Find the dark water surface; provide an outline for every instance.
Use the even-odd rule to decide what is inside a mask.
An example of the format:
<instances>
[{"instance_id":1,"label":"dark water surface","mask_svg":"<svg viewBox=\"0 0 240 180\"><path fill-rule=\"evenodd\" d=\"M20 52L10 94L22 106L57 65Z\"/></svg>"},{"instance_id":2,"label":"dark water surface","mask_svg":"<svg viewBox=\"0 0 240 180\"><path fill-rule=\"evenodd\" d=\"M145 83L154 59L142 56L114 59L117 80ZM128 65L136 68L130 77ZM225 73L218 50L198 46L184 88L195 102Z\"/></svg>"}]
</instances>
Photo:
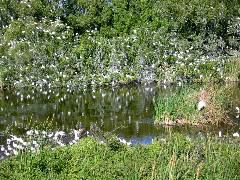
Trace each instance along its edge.
<instances>
[{"instance_id":1,"label":"dark water surface","mask_svg":"<svg viewBox=\"0 0 240 180\"><path fill-rule=\"evenodd\" d=\"M83 91L76 90L50 89L41 90L37 91L24 89L20 91L8 91L0 92L0 145L4 140L4 134L8 134L21 135L25 134L27 130L34 129L42 129L61 130L68 131L71 129L84 127L88 130L92 124L96 124L104 131L111 131L120 136L132 141L132 143L150 143L154 137L159 136L171 130L178 131L189 134L197 135L204 129L185 127L177 127L167 128L154 126L154 100L159 96L167 95L180 90L182 87L171 87L165 88L153 84L151 85L138 85L113 88L91 89ZM240 90L238 85L233 85L233 95L235 100L232 107L240 106ZM233 108L231 115L237 121L239 121ZM209 132L217 132L222 129L209 128ZM227 132L229 128L225 127L223 131Z\"/></svg>"}]
</instances>

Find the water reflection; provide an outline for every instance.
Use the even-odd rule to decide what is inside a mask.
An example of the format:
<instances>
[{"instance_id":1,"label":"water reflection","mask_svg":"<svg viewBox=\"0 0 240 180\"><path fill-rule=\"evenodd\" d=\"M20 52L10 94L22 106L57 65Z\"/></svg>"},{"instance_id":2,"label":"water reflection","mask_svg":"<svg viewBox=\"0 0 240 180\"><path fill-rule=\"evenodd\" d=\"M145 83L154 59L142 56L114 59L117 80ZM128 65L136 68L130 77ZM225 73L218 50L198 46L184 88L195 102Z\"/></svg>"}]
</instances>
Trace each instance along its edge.
<instances>
[{"instance_id":1,"label":"water reflection","mask_svg":"<svg viewBox=\"0 0 240 180\"><path fill-rule=\"evenodd\" d=\"M152 99L160 89L155 86L149 86L145 87L141 86L136 86L134 87L126 87L115 89L100 89L84 91L64 90L50 90L30 91L26 90L11 92L10 91L2 93L0 97L0 131L4 131L7 127L12 126L21 129L28 129L34 126L40 126L43 124L49 128L67 130L79 125L88 128L93 123L97 123L106 131L112 130L120 126L132 126L134 130L138 131L138 124L142 123L147 124L152 123L153 111L153 106Z\"/></svg>"},{"instance_id":2,"label":"water reflection","mask_svg":"<svg viewBox=\"0 0 240 180\"><path fill-rule=\"evenodd\" d=\"M166 89L152 84L153 85L142 86L138 85L129 87L114 88L92 89L81 91L65 89L66 90L54 89L41 89L38 91L30 90L12 91L0 92L0 142L3 137L2 133L7 132L18 135L24 134L28 129L45 129L69 131L74 128L80 128L85 127L87 130L94 122L104 131L113 131L120 136L138 142L150 142L152 138L167 131L169 131L162 127L157 128L153 126L154 116L154 112L153 101L156 96L164 96L175 91L179 90L179 87L170 87ZM198 133L200 129L173 127L173 131L184 131L190 133ZM237 102L233 102L240 107L239 100L240 94L238 86L234 90L234 95Z\"/></svg>"}]
</instances>

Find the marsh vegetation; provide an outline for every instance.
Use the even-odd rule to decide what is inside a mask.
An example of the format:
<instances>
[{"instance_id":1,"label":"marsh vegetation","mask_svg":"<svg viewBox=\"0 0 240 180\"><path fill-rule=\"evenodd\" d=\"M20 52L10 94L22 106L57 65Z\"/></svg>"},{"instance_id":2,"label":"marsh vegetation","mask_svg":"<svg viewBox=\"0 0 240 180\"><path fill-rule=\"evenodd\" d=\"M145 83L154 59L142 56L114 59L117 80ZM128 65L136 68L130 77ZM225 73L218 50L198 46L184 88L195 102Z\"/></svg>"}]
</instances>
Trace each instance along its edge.
<instances>
[{"instance_id":1,"label":"marsh vegetation","mask_svg":"<svg viewBox=\"0 0 240 180\"><path fill-rule=\"evenodd\" d=\"M159 96L155 104L155 113L156 111L155 120L155 124L166 125L196 125L194 126L209 125L218 126L222 124L229 125L233 125L233 120L229 116L229 109L234 109L232 102L233 102L233 96L230 94L232 93L231 86L216 85L212 84L210 86L205 84L201 86L195 86L186 87L182 88L179 92L173 93L169 96ZM201 105L203 107L197 107ZM198 103L204 104L202 105Z\"/></svg>"},{"instance_id":2,"label":"marsh vegetation","mask_svg":"<svg viewBox=\"0 0 240 180\"><path fill-rule=\"evenodd\" d=\"M2 0L0 6L0 155L0 179L54 179L98 178L103 179L130 178L135 179L239 179L239 118L240 114L239 93L239 82L232 86L231 82L240 80L240 62L239 58L240 36L240 3L236 0L231 1L225 0L152 0L148 1L126 0L46 0L16 1ZM84 138L80 137L79 130L84 130ZM93 126L100 129L98 132L92 130Z\"/></svg>"},{"instance_id":3,"label":"marsh vegetation","mask_svg":"<svg viewBox=\"0 0 240 180\"><path fill-rule=\"evenodd\" d=\"M30 154L26 154L1 162L0 171L0 175L1 179L9 179L17 177L20 179L50 179L54 178L59 179L77 179L81 178L106 179L131 178L136 179L197 179L239 179L239 159L240 153L239 148L239 139L227 140L206 137L202 139L190 139L178 134L171 134L168 138L157 140L152 144L147 146L139 145L131 147L120 143L115 139L109 140L107 144L101 144L94 139L90 138L84 139L77 144L70 147L57 148L56 150L45 149L38 153Z\"/></svg>"}]
</instances>

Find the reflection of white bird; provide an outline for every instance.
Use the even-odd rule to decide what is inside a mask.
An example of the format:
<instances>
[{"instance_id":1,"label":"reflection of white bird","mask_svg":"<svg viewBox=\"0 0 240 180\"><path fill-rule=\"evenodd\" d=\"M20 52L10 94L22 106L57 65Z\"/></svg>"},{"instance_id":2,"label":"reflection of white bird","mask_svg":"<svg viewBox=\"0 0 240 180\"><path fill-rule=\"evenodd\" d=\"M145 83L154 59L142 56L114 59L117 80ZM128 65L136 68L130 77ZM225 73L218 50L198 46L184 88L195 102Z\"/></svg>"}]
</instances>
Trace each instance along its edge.
<instances>
[{"instance_id":1,"label":"reflection of white bird","mask_svg":"<svg viewBox=\"0 0 240 180\"><path fill-rule=\"evenodd\" d=\"M202 100L198 102L197 108L199 111L205 108L206 106L206 102L203 100Z\"/></svg>"}]
</instances>

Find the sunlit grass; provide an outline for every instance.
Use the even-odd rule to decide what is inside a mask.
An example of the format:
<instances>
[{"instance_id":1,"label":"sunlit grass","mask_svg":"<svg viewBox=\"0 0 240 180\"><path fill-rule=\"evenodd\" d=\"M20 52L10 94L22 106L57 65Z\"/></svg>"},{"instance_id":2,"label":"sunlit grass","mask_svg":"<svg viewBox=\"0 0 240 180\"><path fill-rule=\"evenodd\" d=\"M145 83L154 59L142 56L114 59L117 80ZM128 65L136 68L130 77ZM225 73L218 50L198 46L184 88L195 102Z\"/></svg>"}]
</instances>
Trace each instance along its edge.
<instances>
[{"instance_id":1,"label":"sunlit grass","mask_svg":"<svg viewBox=\"0 0 240 180\"><path fill-rule=\"evenodd\" d=\"M194 121L198 118L200 114L199 113L196 109L197 99L196 94L197 96L197 91L193 89L187 87L182 89L179 92L173 93L164 97L160 96L158 98L155 105L155 115L156 119L155 123L157 123L160 121L164 122L162 123L167 123L176 122L179 120L189 121L193 122Z\"/></svg>"},{"instance_id":2,"label":"sunlit grass","mask_svg":"<svg viewBox=\"0 0 240 180\"><path fill-rule=\"evenodd\" d=\"M212 84L212 85L203 85L202 90L199 88L190 87L186 86L179 90L179 92L173 93L166 96L165 97L159 96L155 103L155 124L162 125L182 125L187 124L194 125L207 124L212 125L229 124L233 124L229 117L228 113L231 103L231 88ZM206 101L206 107L201 110L197 109L197 105L201 99L201 92L204 90L209 96L203 101Z\"/></svg>"},{"instance_id":3,"label":"sunlit grass","mask_svg":"<svg viewBox=\"0 0 240 180\"><path fill-rule=\"evenodd\" d=\"M228 81L239 81L240 79L240 71L239 73L240 65L240 59L238 58L229 58L225 64L224 67L227 80Z\"/></svg>"},{"instance_id":4,"label":"sunlit grass","mask_svg":"<svg viewBox=\"0 0 240 180\"><path fill-rule=\"evenodd\" d=\"M127 146L120 144L116 141L112 141L111 144L101 144L93 139L89 138L84 139L75 145L62 148L58 148L54 150L46 149L36 154L25 154L5 160L0 163L0 179L31 179L35 178L44 179L82 179L124 179L128 178L139 179L191 179L238 179L240 175L239 172L239 164L240 148L238 143L225 142L220 139L208 138L204 140L190 139L178 134L173 134L163 140L156 141L151 145L137 145L133 147Z\"/></svg>"}]
</instances>

